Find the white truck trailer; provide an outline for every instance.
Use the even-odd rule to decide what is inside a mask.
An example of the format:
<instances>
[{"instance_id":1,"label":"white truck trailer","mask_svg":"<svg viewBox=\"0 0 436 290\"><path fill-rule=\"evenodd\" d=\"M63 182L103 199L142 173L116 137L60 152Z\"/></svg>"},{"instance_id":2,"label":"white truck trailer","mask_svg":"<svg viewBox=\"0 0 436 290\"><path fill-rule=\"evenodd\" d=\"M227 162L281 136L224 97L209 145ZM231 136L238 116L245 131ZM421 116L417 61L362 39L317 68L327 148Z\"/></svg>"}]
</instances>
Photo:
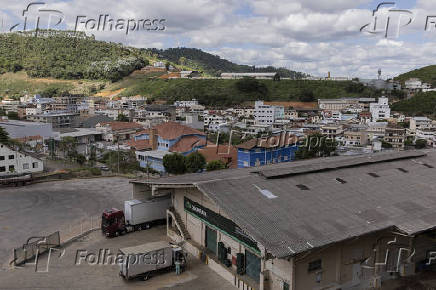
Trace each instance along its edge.
<instances>
[{"instance_id":1,"label":"white truck trailer","mask_svg":"<svg viewBox=\"0 0 436 290\"><path fill-rule=\"evenodd\" d=\"M173 270L175 267L176 262L180 264L183 269L186 264L186 259L181 247L172 245L165 241L159 241L131 247L120 249L120 251L123 256L123 262L119 264L120 268L120 275L128 280L136 278L141 278L144 280L148 280L153 275L163 272Z\"/></svg>"},{"instance_id":2,"label":"white truck trailer","mask_svg":"<svg viewBox=\"0 0 436 290\"><path fill-rule=\"evenodd\" d=\"M156 224L165 224L166 220L166 210L171 207L171 197L169 196L155 198L145 201L134 200L124 201L124 211L116 209L106 210L102 215L102 232L108 237L118 236L118 235L133 231L147 229Z\"/></svg>"}]
</instances>

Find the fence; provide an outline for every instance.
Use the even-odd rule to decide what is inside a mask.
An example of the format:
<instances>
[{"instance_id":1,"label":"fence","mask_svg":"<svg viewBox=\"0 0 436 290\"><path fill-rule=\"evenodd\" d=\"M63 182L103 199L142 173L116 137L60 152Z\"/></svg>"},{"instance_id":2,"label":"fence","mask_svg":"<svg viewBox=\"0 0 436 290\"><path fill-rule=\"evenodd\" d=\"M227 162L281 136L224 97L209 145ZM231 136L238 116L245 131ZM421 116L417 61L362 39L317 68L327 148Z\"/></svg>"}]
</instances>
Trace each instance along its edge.
<instances>
[{"instance_id":1,"label":"fence","mask_svg":"<svg viewBox=\"0 0 436 290\"><path fill-rule=\"evenodd\" d=\"M101 228L101 215L93 216L79 220L78 221L62 227L59 231L60 231L61 243L64 243L70 241L75 238L82 235Z\"/></svg>"},{"instance_id":2,"label":"fence","mask_svg":"<svg viewBox=\"0 0 436 290\"><path fill-rule=\"evenodd\" d=\"M28 242L21 247L14 249L14 259L13 261L15 265L21 265L34 258L38 255L42 254L47 251L51 248L60 247L60 235L59 231L44 237L39 237L29 238ZM31 242L29 241L34 240Z\"/></svg>"},{"instance_id":3,"label":"fence","mask_svg":"<svg viewBox=\"0 0 436 290\"><path fill-rule=\"evenodd\" d=\"M72 241L73 239L90 232L101 228L101 215L97 216L93 216L78 221L62 227L59 231L47 236L29 238L27 242L22 247L14 248L13 251L13 264L17 266L23 264L46 252L51 248L56 248L67 242Z\"/></svg>"}]
</instances>

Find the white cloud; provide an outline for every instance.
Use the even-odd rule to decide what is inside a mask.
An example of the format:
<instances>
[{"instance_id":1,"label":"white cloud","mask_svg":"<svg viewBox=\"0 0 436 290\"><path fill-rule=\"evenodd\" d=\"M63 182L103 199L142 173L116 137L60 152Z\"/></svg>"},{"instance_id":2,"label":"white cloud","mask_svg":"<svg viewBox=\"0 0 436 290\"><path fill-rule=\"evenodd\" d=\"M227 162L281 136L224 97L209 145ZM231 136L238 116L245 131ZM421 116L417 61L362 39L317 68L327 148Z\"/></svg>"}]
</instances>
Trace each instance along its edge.
<instances>
[{"instance_id":1,"label":"white cloud","mask_svg":"<svg viewBox=\"0 0 436 290\"><path fill-rule=\"evenodd\" d=\"M424 33L426 16L436 11L434 0L417 0L416 7L398 7L404 9L412 9L416 19L409 25L401 29L399 39L384 39L379 35L373 36L361 33L359 28L372 21L372 9L361 9L362 5L367 5L374 1L366 0L223 0L163 0L159 1L145 0L73 0L67 1L52 0L46 1L51 8L63 11L69 28L74 28L77 15L85 15L89 18L97 18L101 14L108 14L114 18L140 19L147 18L166 18L166 31L138 31L127 35L121 32L93 32L98 39L119 42L137 47L153 47L164 48L170 46L198 47L214 53L238 63L249 64L286 66L296 70L308 72L314 75L321 75L331 71L333 75L342 75L368 77L375 76L379 66L386 75L392 76L417 67L432 64L436 55L434 51L436 31ZM19 20L26 4L1 0L2 8L0 18L12 21L15 16Z\"/></svg>"}]
</instances>

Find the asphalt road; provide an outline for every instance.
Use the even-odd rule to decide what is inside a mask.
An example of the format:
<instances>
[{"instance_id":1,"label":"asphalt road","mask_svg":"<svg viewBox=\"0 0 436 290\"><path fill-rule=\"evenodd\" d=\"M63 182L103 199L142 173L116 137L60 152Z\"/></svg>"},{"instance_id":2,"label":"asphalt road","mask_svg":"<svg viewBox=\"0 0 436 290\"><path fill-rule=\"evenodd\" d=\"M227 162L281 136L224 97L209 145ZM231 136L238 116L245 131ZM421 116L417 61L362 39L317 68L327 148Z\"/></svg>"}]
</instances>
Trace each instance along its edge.
<instances>
[{"instance_id":1,"label":"asphalt road","mask_svg":"<svg viewBox=\"0 0 436 290\"><path fill-rule=\"evenodd\" d=\"M81 221L100 215L104 209L115 207L122 209L123 201L131 198L132 187L127 179L121 178L97 178L43 183L20 187L0 187L0 268L4 268L4 265L12 258L12 249L22 245L29 237L47 235L67 227L80 225Z\"/></svg>"}]
</instances>

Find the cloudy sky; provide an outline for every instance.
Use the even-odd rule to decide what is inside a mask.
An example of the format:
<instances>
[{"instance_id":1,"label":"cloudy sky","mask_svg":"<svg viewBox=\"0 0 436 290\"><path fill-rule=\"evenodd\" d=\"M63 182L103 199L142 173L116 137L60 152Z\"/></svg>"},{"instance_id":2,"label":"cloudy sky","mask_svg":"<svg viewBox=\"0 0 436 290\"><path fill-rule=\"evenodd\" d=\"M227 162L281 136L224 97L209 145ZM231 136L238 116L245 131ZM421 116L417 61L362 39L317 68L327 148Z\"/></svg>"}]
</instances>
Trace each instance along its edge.
<instances>
[{"instance_id":1,"label":"cloudy sky","mask_svg":"<svg viewBox=\"0 0 436 290\"><path fill-rule=\"evenodd\" d=\"M78 29L95 35L97 39L118 42L137 47L153 47L162 48L183 46L200 48L237 63L261 66L269 65L282 66L316 76L325 76L329 70L333 76L376 77L379 67L385 79L416 68L436 63L436 0L400 0L390 4L386 3L377 8L384 1L360 0L160 0L39 0L33 2L0 0L0 13L1 31L7 31L15 25L15 30L22 30L24 22L23 10L27 18L27 28L34 26L39 15L41 29L49 24L59 29ZM130 27L140 28L126 33L127 27L119 26L117 30L94 28L92 24L98 22L99 16L108 14L108 19L130 21ZM163 21L155 26L160 29L165 26L164 30L144 30L144 19ZM60 17L63 21L56 26Z\"/></svg>"}]
</instances>

